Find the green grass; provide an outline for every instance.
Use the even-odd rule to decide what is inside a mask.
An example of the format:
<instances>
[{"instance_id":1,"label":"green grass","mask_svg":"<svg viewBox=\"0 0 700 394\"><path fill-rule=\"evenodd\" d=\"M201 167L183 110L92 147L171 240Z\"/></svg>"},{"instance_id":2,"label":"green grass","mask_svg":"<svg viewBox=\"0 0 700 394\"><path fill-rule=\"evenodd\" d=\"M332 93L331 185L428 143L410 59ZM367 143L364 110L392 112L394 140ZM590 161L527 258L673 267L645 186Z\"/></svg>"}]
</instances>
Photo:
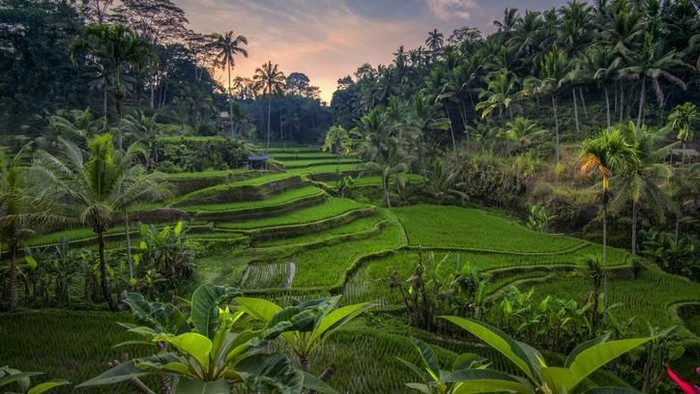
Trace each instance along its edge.
<instances>
[{"instance_id":1,"label":"green grass","mask_svg":"<svg viewBox=\"0 0 700 394\"><path fill-rule=\"evenodd\" d=\"M233 203L219 204L193 205L185 207L186 211L194 213L201 212L231 212L231 213L271 207L280 206L307 198L319 196L325 194L321 189L311 186L291 190L283 193L276 194L262 201L245 201Z\"/></svg>"},{"instance_id":2,"label":"green grass","mask_svg":"<svg viewBox=\"0 0 700 394\"><path fill-rule=\"evenodd\" d=\"M385 303L394 304L400 303L399 294L391 291L384 280L395 269L404 280L410 276L419 257L419 252L415 250L401 250L393 254L368 261L352 276L344 290L344 295L355 302L377 300ZM446 275L453 269L455 260L460 263L468 262L477 267L482 272L486 273L495 269L514 268L532 266L543 266L578 265L580 257L601 252L597 246L592 245L566 254L537 256L527 255L517 255L498 253L451 252L423 250L424 261L428 262L428 256L432 253L436 265L445 260L440 266L440 272ZM507 286L515 279L534 275L516 273L515 271L496 281L490 288L490 292L496 291L502 286ZM611 267L625 264L628 254L618 249L609 248L609 263ZM546 269L542 273L549 274Z\"/></svg>"},{"instance_id":3,"label":"green grass","mask_svg":"<svg viewBox=\"0 0 700 394\"><path fill-rule=\"evenodd\" d=\"M394 209L406 230L410 245L421 246L428 248L451 248L472 249L528 253L548 253L566 250L584 244L581 240L569 237L540 233L531 231L524 226L508 219L487 213L482 210L465 208L423 205Z\"/></svg>"},{"instance_id":4,"label":"green grass","mask_svg":"<svg viewBox=\"0 0 700 394\"><path fill-rule=\"evenodd\" d=\"M619 307L613 308L611 313L621 322L635 316L634 328L639 335L648 335L647 322L663 328L684 323L669 311L670 306L675 303L697 301L700 297L700 288L697 284L679 277L664 273L655 268L643 271L638 279L611 280L608 284L609 305L620 303ZM590 290L590 286L583 278L569 277L560 277L555 280L533 285L538 298L543 298L548 295L564 298L582 299Z\"/></svg>"},{"instance_id":5,"label":"green grass","mask_svg":"<svg viewBox=\"0 0 700 394\"><path fill-rule=\"evenodd\" d=\"M369 176L365 177L362 177L355 179L354 187L367 187L374 186L381 187L382 181L380 176ZM419 183L424 181L424 179L421 175L415 174L408 174L406 181L408 183Z\"/></svg>"},{"instance_id":6,"label":"green grass","mask_svg":"<svg viewBox=\"0 0 700 394\"><path fill-rule=\"evenodd\" d=\"M335 154L323 152L319 150L320 151L292 152L282 152L272 153L273 159L284 162L286 161L301 160L310 160L335 159Z\"/></svg>"},{"instance_id":7,"label":"green grass","mask_svg":"<svg viewBox=\"0 0 700 394\"><path fill-rule=\"evenodd\" d=\"M273 247L312 243L336 237L354 234L369 231L375 228L378 224L386 219L386 215L381 214L357 219L347 224L340 226L331 228L320 233L316 233L303 235L281 239L274 239L263 241L256 243L255 247Z\"/></svg>"},{"instance_id":8,"label":"green grass","mask_svg":"<svg viewBox=\"0 0 700 394\"><path fill-rule=\"evenodd\" d=\"M175 173L163 174L162 177L165 180L173 180L171 181L181 180L215 178L224 178L229 176L233 176L248 173L257 173L257 172L248 170L243 168L238 169L222 170L215 170L199 172L187 172Z\"/></svg>"},{"instance_id":9,"label":"green grass","mask_svg":"<svg viewBox=\"0 0 700 394\"><path fill-rule=\"evenodd\" d=\"M349 243L343 243L302 252L292 256L296 266L296 273L293 283L293 287L333 287L342 285L347 273L360 258L373 254L383 252L402 247L405 243L403 230L395 218L389 218L390 222L380 234L364 239Z\"/></svg>"},{"instance_id":10,"label":"green grass","mask_svg":"<svg viewBox=\"0 0 700 394\"><path fill-rule=\"evenodd\" d=\"M320 221L334 217L356 210L371 207L370 205L359 203L349 199L331 198L325 203L320 205L299 210L284 215L233 223L226 223L218 225L219 228L234 230L247 230L283 226L290 226L300 224L305 224Z\"/></svg>"},{"instance_id":11,"label":"green grass","mask_svg":"<svg viewBox=\"0 0 700 394\"><path fill-rule=\"evenodd\" d=\"M326 158L328 159L306 160L284 160L283 163L286 169L290 169L301 168L305 168L317 166L326 166L335 164L339 164L343 165L348 164L356 164L360 162L355 159L342 159L339 161L333 158Z\"/></svg>"},{"instance_id":12,"label":"green grass","mask_svg":"<svg viewBox=\"0 0 700 394\"><path fill-rule=\"evenodd\" d=\"M69 380L74 386L93 377L109 369L107 363L112 360L119 359L126 353L134 358L145 354L134 352L134 347L112 348L116 344L128 340L135 339L134 335L127 333L125 329L117 325L117 322L133 322L129 313L81 312L65 310L42 310L0 315L0 364L26 371L36 371L45 372L46 376L39 377L35 382L50 379L61 378ZM125 384L121 384L90 390L84 389L79 392L90 393L131 392L133 388ZM73 392L69 387L56 392Z\"/></svg>"}]
</instances>

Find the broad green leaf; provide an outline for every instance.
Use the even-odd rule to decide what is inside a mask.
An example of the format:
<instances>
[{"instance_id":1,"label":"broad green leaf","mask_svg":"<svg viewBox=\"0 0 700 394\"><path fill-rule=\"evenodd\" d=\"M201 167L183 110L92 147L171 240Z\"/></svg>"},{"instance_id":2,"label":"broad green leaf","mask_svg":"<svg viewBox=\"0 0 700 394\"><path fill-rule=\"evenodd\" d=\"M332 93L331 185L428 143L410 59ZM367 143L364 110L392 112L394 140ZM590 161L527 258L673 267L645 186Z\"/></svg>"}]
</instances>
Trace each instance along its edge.
<instances>
[{"instance_id":1,"label":"broad green leaf","mask_svg":"<svg viewBox=\"0 0 700 394\"><path fill-rule=\"evenodd\" d=\"M236 371L245 382L248 389L252 391L286 393L300 393L303 387L304 376L302 372L293 367L290 361L285 357L279 354L266 354L258 353L244 359L239 362L235 367Z\"/></svg>"},{"instance_id":2,"label":"broad green leaf","mask_svg":"<svg viewBox=\"0 0 700 394\"><path fill-rule=\"evenodd\" d=\"M158 302L149 302L140 293L125 292L121 294L123 299L129 306L131 312L138 321L145 324L157 333L167 333L175 335L183 333L189 330L186 317L175 305ZM149 332L141 330L137 333L148 336Z\"/></svg>"},{"instance_id":3,"label":"broad green leaf","mask_svg":"<svg viewBox=\"0 0 700 394\"><path fill-rule=\"evenodd\" d=\"M38 264L38 263L35 258L29 255L26 255L25 257L25 261L26 261L28 265L31 270L35 270L37 268Z\"/></svg>"},{"instance_id":4,"label":"broad green leaf","mask_svg":"<svg viewBox=\"0 0 700 394\"><path fill-rule=\"evenodd\" d=\"M463 353L457 357L453 363L452 367L452 371L458 371L468 369L473 369L486 363L487 359L484 358L477 354L471 353Z\"/></svg>"},{"instance_id":5,"label":"broad green leaf","mask_svg":"<svg viewBox=\"0 0 700 394\"><path fill-rule=\"evenodd\" d=\"M175 394L227 394L231 392L231 386L224 379L209 382L180 378L175 388Z\"/></svg>"},{"instance_id":6,"label":"broad green leaf","mask_svg":"<svg viewBox=\"0 0 700 394\"><path fill-rule=\"evenodd\" d=\"M198 287L192 295L190 318L191 322L199 333L209 338L213 338L219 323L218 318L219 307L222 303L230 301L235 295L235 290L220 286L214 286L209 284L205 284Z\"/></svg>"},{"instance_id":7,"label":"broad green leaf","mask_svg":"<svg viewBox=\"0 0 700 394\"><path fill-rule=\"evenodd\" d=\"M643 393L633 388L615 387L596 387L586 391L585 394L641 394Z\"/></svg>"},{"instance_id":8,"label":"broad green leaf","mask_svg":"<svg viewBox=\"0 0 700 394\"><path fill-rule=\"evenodd\" d=\"M639 338L620 340L603 343L595 345L584 350L576 357L568 368L572 373L571 379L563 382L558 382L560 387L567 392L571 392L577 385L595 371L614 359L654 339L654 337L647 337L643 338Z\"/></svg>"},{"instance_id":9,"label":"broad green leaf","mask_svg":"<svg viewBox=\"0 0 700 394\"><path fill-rule=\"evenodd\" d=\"M500 330L484 322L452 316L443 316L443 318L463 328L495 349L505 356L512 362L532 380L536 381L538 380L535 375L537 370L530 362L529 357L516 341Z\"/></svg>"},{"instance_id":10,"label":"broad green leaf","mask_svg":"<svg viewBox=\"0 0 700 394\"><path fill-rule=\"evenodd\" d=\"M164 364L161 368L164 371L170 372L174 372L181 375L187 375L190 373L190 369L188 365L184 363L178 362L172 362Z\"/></svg>"},{"instance_id":11,"label":"broad green leaf","mask_svg":"<svg viewBox=\"0 0 700 394\"><path fill-rule=\"evenodd\" d=\"M0 372L8 373L4 376L0 375L0 387L16 382L21 386L28 387L30 383L30 378L34 376L43 375L43 373L37 372L22 372L14 369L6 368L0 368Z\"/></svg>"},{"instance_id":12,"label":"broad green leaf","mask_svg":"<svg viewBox=\"0 0 700 394\"><path fill-rule=\"evenodd\" d=\"M178 237L181 233L183 229L183 222L181 219L176 225L174 229L174 234Z\"/></svg>"},{"instance_id":13,"label":"broad green leaf","mask_svg":"<svg viewBox=\"0 0 700 394\"><path fill-rule=\"evenodd\" d=\"M346 323L353 319L365 311L374 306L370 303L360 303L339 308L326 315L316 327L311 334L310 343L326 337Z\"/></svg>"},{"instance_id":14,"label":"broad green leaf","mask_svg":"<svg viewBox=\"0 0 700 394\"><path fill-rule=\"evenodd\" d=\"M30 389L26 394L40 394L53 389L57 387L70 384L68 380L55 379L37 385Z\"/></svg>"},{"instance_id":15,"label":"broad green leaf","mask_svg":"<svg viewBox=\"0 0 700 394\"><path fill-rule=\"evenodd\" d=\"M112 384L128 380L133 378L137 378L148 375L150 372L137 368L134 360L118 365L110 369L98 376L80 384L75 388Z\"/></svg>"},{"instance_id":16,"label":"broad green leaf","mask_svg":"<svg viewBox=\"0 0 700 394\"><path fill-rule=\"evenodd\" d=\"M311 392L330 394L334 394L339 393L326 383L317 377L307 372L303 372L303 388L313 391Z\"/></svg>"},{"instance_id":17,"label":"broad green leaf","mask_svg":"<svg viewBox=\"0 0 700 394\"><path fill-rule=\"evenodd\" d=\"M426 394L432 394L432 392L428 386L424 384L416 383L405 383L406 386L421 393Z\"/></svg>"},{"instance_id":18,"label":"broad green leaf","mask_svg":"<svg viewBox=\"0 0 700 394\"><path fill-rule=\"evenodd\" d=\"M254 317L266 323L272 320L275 314L279 313L282 309L281 307L267 300L258 298L253 298L239 297L234 299L238 304L240 309Z\"/></svg>"},{"instance_id":19,"label":"broad green leaf","mask_svg":"<svg viewBox=\"0 0 700 394\"><path fill-rule=\"evenodd\" d=\"M409 368L425 382L429 381L432 378L423 369L412 363L406 360L399 357L395 357L395 358Z\"/></svg>"},{"instance_id":20,"label":"broad green leaf","mask_svg":"<svg viewBox=\"0 0 700 394\"><path fill-rule=\"evenodd\" d=\"M194 333L190 332L173 337L162 336L154 338L154 341L164 341L173 345L178 351L195 359L204 371L209 368L209 358L212 347L212 341L205 336L198 333Z\"/></svg>"},{"instance_id":21,"label":"broad green leaf","mask_svg":"<svg viewBox=\"0 0 700 394\"><path fill-rule=\"evenodd\" d=\"M420 354L421 358L427 369L429 374L433 377L433 380L439 380L439 376L440 366L437 357L430 346L424 342L420 340L415 338L411 338L412 342Z\"/></svg>"},{"instance_id":22,"label":"broad green leaf","mask_svg":"<svg viewBox=\"0 0 700 394\"><path fill-rule=\"evenodd\" d=\"M533 392L525 386L520 383L506 380L474 380L472 381L465 382L457 384L452 390L450 394L468 394L491 393L509 393L530 394Z\"/></svg>"},{"instance_id":23,"label":"broad green leaf","mask_svg":"<svg viewBox=\"0 0 700 394\"><path fill-rule=\"evenodd\" d=\"M586 350L593 346L606 342L609 338L609 333L597 338L584 342L576 347L568 356L564 365L566 368L570 367L573 362L578 355L585 350Z\"/></svg>"}]
</instances>

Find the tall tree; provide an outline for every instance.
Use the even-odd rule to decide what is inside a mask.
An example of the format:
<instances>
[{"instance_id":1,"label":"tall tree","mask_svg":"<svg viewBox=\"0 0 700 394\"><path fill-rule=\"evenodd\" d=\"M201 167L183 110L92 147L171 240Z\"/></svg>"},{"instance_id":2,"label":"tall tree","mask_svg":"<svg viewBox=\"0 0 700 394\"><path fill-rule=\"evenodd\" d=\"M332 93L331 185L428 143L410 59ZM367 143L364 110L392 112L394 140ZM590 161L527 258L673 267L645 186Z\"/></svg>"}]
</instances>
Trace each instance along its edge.
<instances>
[{"instance_id":1,"label":"tall tree","mask_svg":"<svg viewBox=\"0 0 700 394\"><path fill-rule=\"evenodd\" d=\"M443 47L444 43L444 34L435 29L428 33L428 37L425 42L426 46L435 54Z\"/></svg>"},{"instance_id":2,"label":"tall tree","mask_svg":"<svg viewBox=\"0 0 700 394\"><path fill-rule=\"evenodd\" d=\"M30 163L26 146L16 154L7 160L5 150L0 150L0 234L8 247L10 258L10 300L9 307L11 311L18 307L18 252L22 241L35 230L34 226L38 223L43 215L39 206L39 200L29 188L26 167Z\"/></svg>"},{"instance_id":3,"label":"tall tree","mask_svg":"<svg viewBox=\"0 0 700 394\"><path fill-rule=\"evenodd\" d=\"M96 63L105 70L110 70L111 78L111 87L118 118L122 118L122 101L126 94L126 87L124 81L124 73L126 68L131 67L137 69L142 69L147 59L155 62L156 56L152 47L145 41L137 37L133 30L121 24L110 25L94 24L87 27L82 35L73 41L70 48L73 60L76 64L78 55L85 55L83 60L89 64ZM120 129L118 137L118 148L123 151L123 140Z\"/></svg>"},{"instance_id":4,"label":"tall tree","mask_svg":"<svg viewBox=\"0 0 700 394\"><path fill-rule=\"evenodd\" d=\"M269 61L256 69L255 74L253 78L255 82L264 95L267 95L268 101L267 132L267 136L266 153L269 152L271 133L270 135L271 117L271 104L272 96L282 94L286 80L285 75L278 68L277 64L273 64Z\"/></svg>"},{"instance_id":5,"label":"tall tree","mask_svg":"<svg viewBox=\"0 0 700 394\"><path fill-rule=\"evenodd\" d=\"M630 65L621 69L620 72L621 77L629 79L641 79L639 106L637 120L636 124L637 128L641 127L642 117L645 103L647 86L647 81L651 82L659 107L662 107L664 103L664 93L660 82L661 78L685 90L686 90L686 83L673 73L677 70L691 67L683 62L680 55L673 50L669 51L665 51L663 41L656 41L652 34L646 33L643 46L639 51L633 52L629 57L628 61Z\"/></svg>"},{"instance_id":6,"label":"tall tree","mask_svg":"<svg viewBox=\"0 0 700 394\"><path fill-rule=\"evenodd\" d=\"M212 47L216 49L215 64L220 67L226 68L228 72L228 84L229 106L229 117L232 117L233 113L233 99L231 81L231 71L235 64L234 56L241 53L244 57L248 57L248 51L240 46L243 44L248 45L247 37L240 35L234 37L233 31L229 31L223 35L216 33L213 37ZM231 136L233 137L234 131L233 120L230 118Z\"/></svg>"},{"instance_id":7,"label":"tall tree","mask_svg":"<svg viewBox=\"0 0 700 394\"><path fill-rule=\"evenodd\" d=\"M581 173L587 175L593 172L601 176L603 207L603 250L602 254L604 275L603 280L603 323L606 323L607 313L607 227L608 205L610 197L610 182L612 177L625 171L629 168L636 166L639 161L637 152L634 146L628 142L621 130L617 128L602 132L595 137L584 141L581 148L580 158L581 162Z\"/></svg>"},{"instance_id":8,"label":"tall tree","mask_svg":"<svg viewBox=\"0 0 700 394\"><path fill-rule=\"evenodd\" d=\"M111 134L103 134L89 140L87 152L82 150L71 142L60 139L60 149L58 157L45 152L39 152L31 171L45 191L55 210L65 213L81 224L91 226L97 237L100 268L101 284L103 295L111 310L117 310L117 304L113 298L107 268L104 234L110 226L114 217L134 205L156 201L165 195L164 185L152 174L147 174L144 167L135 161L140 152L138 146L132 145L125 153L115 150Z\"/></svg>"},{"instance_id":9,"label":"tall tree","mask_svg":"<svg viewBox=\"0 0 700 394\"><path fill-rule=\"evenodd\" d=\"M187 36L187 30L185 26L188 22L182 9L169 0L122 0L120 6L116 7L110 17L112 21L124 24L135 31L138 37L146 41L154 48L170 44L179 43L185 40ZM150 93L150 107L155 108L155 87L160 84L161 77L155 59L147 59L149 75L148 82Z\"/></svg>"}]
</instances>

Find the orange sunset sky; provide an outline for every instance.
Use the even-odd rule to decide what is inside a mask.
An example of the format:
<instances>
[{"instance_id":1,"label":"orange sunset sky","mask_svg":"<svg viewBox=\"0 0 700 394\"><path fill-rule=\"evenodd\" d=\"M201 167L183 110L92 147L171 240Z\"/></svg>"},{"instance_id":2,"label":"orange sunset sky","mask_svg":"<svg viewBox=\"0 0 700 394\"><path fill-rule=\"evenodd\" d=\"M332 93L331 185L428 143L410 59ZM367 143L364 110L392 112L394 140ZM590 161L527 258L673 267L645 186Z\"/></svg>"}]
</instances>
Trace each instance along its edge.
<instances>
[{"instance_id":1,"label":"orange sunset sky","mask_svg":"<svg viewBox=\"0 0 700 394\"><path fill-rule=\"evenodd\" d=\"M255 69L268 60L278 64L284 73L299 72L306 73L313 85L321 87L321 98L329 104L339 78L351 74L364 63L376 64L392 62L392 53L402 44L408 49L423 45L429 31L436 28L444 33L446 38L453 29L465 25L477 28L486 33L494 30L492 20L500 18L505 7L518 7L522 13L526 9L544 9L562 5L565 1L525 0L320 0L172 0L185 11L192 29L202 33L233 31L247 37L249 57L237 59L234 75L251 77Z\"/></svg>"}]
</instances>

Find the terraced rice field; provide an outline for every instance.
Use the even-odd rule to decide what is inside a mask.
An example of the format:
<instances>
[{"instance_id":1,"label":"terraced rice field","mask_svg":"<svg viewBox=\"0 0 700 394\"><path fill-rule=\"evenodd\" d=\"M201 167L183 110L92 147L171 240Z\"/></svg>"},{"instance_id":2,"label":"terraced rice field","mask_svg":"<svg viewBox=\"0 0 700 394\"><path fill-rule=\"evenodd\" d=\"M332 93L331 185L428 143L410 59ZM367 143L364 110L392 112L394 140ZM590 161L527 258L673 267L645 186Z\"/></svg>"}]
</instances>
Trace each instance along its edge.
<instances>
[{"instance_id":1,"label":"terraced rice field","mask_svg":"<svg viewBox=\"0 0 700 394\"><path fill-rule=\"evenodd\" d=\"M583 256L601 254L601 245L566 236L533 232L517 221L496 213L470 208L421 205L388 210L348 199L332 197L312 183L313 179L331 179L339 172L352 171L356 174L360 166L349 158L338 163L333 155L308 147L275 147L269 151L288 169L281 173L238 170L166 175L167 179L180 182L191 190L169 201L168 205L179 206L194 218L193 236L207 246L208 255L197 260L195 282L237 286L244 292L285 304L333 294L343 294L342 303L377 302L381 312L401 310L402 301L399 293L389 287L386 279L394 270L407 279L421 253L426 259L430 254L442 273L446 273L467 261L492 278L487 288L487 295L495 300L512 285L536 288L537 297L550 295L568 298L582 298L590 288L582 279L572 275ZM410 334L436 344L439 358L448 363L461 351L472 350L492 359L498 367L507 368L507 364L489 350L443 340L407 326L401 314L376 313L339 332L311 360L312 372L319 373L332 363L339 368L329 383L347 393L405 392L404 383L415 378L395 360L396 355L417 362L417 356L408 344ZM639 278L631 278L632 257L623 250L608 248L608 265L621 275L610 281L610 303L621 303L612 313L621 320L636 316L635 329L644 335L647 320L661 326L685 323L674 312L674 304L700 301L700 287L649 267L642 269ZM39 244L56 243L62 236L90 241L93 235L90 229L76 229L38 236L32 242ZM117 335L110 331L108 336L85 356L102 364ZM109 248L123 248L123 227L109 229ZM365 174L356 180L355 187L380 187L380 177ZM85 378L63 371L61 366L39 363L30 368L51 371L79 380ZM421 176L411 175L410 182L422 182ZM0 322L0 334L9 327L7 322ZM6 340L0 339L0 345L12 347ZM325 181L325 187L332 189L334 182ZM686 329L683 334L692 339L693 333ZM56 319L51 312L41 313ZM36 326L38 336L43 328Z\"/></svg>"}]
</instances>

